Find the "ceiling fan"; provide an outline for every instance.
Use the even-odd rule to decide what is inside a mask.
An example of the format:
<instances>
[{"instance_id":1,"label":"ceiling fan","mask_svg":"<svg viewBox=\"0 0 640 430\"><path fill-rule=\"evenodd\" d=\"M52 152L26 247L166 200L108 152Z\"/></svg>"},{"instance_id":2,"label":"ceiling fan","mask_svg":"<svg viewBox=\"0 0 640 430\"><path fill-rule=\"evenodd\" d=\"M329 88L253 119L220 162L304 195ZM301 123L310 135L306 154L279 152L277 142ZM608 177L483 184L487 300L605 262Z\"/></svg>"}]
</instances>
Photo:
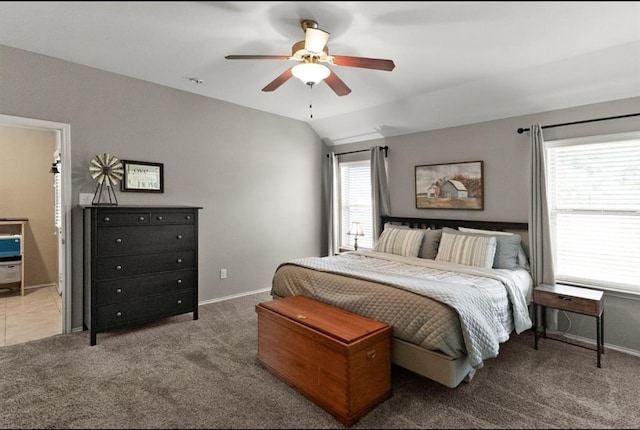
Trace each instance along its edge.
<instances>
[{"instance_id":1,"label":"ceiling fan","mask_svg":"<svg viewBox=\"0 0 640 430\"><path fill-rule=\"evenodd\" d=\"M288 69L263 88L262 91L269 92L277 89L294 75L307 85L312 86L324 80L338 96L348 95L352 91L334 72L322 63L340 66L365 68L378 70L391 71L395 66L393 60L336 55L330 55L327 45L329 33L318 28L317 22L310 20L301 20L301 26L305 34L305 40L296 42L292 47L292 55L227 55L225 59L257 59L280 60L294 60L300 63Z\"/></svg>"}]
</instances>

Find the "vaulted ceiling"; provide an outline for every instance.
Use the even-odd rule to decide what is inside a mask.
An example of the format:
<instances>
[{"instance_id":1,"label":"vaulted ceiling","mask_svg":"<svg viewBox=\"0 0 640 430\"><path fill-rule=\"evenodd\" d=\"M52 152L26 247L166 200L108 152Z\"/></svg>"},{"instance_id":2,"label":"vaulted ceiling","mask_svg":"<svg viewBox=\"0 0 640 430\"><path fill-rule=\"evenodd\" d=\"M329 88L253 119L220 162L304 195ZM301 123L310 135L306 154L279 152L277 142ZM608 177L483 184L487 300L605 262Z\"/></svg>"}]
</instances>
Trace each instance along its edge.
<instances>
[{"instance_id":1,"label":"vaulted ceiling","mask_svg":"<svg viewBox=\"0 0 640 430\"><path fill-rule=\"evenodd\" d=\"M306 122L330 145L391 136L632 97L640 96L640 2L237 2L0 2L0 44L35 52ZM274 91L265 92L261 89L297 62L290 60L227 60L226 55L290 55L294 43L305 39L301 20L316 20L319 28L331 34L327 43L329 54L394 60L395 68L391 71L333 65L328 66L352 91L339 97L324 81L311 87L292 77Z\"/></svg>"}]
</instances>

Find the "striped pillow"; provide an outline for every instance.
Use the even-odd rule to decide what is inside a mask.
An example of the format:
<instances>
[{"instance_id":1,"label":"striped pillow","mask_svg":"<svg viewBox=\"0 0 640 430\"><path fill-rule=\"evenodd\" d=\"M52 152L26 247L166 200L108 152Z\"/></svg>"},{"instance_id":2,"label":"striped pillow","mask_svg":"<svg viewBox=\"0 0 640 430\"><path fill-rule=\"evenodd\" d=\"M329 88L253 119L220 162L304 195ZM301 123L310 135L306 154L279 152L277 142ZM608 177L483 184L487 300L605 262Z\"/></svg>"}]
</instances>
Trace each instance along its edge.
<instances>
[{"instance_id":1,"label":"striped pillow","mask_svg":"<svg viewBox=\"0 0 640 430\"><path fill-rule=\"evenodd\" d=\"M380 236L378 241L374 248L375 251L394 254L411 257L417 257L420 250L424 235L423 231L419 230L407 229L389 228L384 230Z\"/></svg>"},{"instance_id":2,"label":"striped pillow","mask_svg":"<svg viewBox=\"0 0 640 430\"><path fill-rule=\"evenodd\" d=\"M492 236L474 235L452 234L445 231L442 235L439 246L438 253L435 259L437 261L443 261L478 267L492 268L497 244L496 237Z\"/></svg>"}]
</instances>

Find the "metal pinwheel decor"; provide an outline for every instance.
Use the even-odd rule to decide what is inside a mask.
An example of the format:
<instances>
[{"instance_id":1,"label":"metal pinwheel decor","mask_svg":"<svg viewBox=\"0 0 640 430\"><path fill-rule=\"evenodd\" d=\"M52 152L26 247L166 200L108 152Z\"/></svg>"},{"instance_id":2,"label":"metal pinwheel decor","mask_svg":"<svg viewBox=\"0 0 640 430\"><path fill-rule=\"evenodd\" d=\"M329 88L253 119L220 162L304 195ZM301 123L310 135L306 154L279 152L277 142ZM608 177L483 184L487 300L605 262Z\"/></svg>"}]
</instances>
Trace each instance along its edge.
<instances>
[{"instance_id":1,"label":"metal pinwheel decor","mask_svg":"<svg viewBox=\"0 0 640 430\"><path fill-rule=\"evenodd\" d=\"M89 167L89 172L92 178L99 183L94 194L92 204L97 205L116 205L118 204L113 185L118 184L122 179L124 174L123 163L116 157L107 153L97 154L90 162ZM106 196L103 200L103 192L106 185Z\"/></svg>"}]
</instances>

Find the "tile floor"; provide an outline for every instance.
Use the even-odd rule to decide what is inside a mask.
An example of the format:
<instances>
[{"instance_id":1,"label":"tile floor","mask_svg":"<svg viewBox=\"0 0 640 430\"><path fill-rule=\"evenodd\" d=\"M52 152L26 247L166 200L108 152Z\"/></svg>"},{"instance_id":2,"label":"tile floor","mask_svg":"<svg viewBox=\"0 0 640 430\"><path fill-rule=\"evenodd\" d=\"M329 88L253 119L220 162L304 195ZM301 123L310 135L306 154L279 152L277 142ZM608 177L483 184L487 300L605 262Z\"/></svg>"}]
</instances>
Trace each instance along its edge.
<instances>
[{"instance_id":1,"label":"tile floor","mask_svg":"<svg viewBox=\"0 0 640 430\"><path fill-rule=\"evenodd\" d=\"M23 343L28 341L47 337L62 333L61 297L58 293L55 286L48 286L39 288L25 289L25 295L21 296L19 287L8 292L0 288L0 347Z\"/></svg>"}]
</instances>

